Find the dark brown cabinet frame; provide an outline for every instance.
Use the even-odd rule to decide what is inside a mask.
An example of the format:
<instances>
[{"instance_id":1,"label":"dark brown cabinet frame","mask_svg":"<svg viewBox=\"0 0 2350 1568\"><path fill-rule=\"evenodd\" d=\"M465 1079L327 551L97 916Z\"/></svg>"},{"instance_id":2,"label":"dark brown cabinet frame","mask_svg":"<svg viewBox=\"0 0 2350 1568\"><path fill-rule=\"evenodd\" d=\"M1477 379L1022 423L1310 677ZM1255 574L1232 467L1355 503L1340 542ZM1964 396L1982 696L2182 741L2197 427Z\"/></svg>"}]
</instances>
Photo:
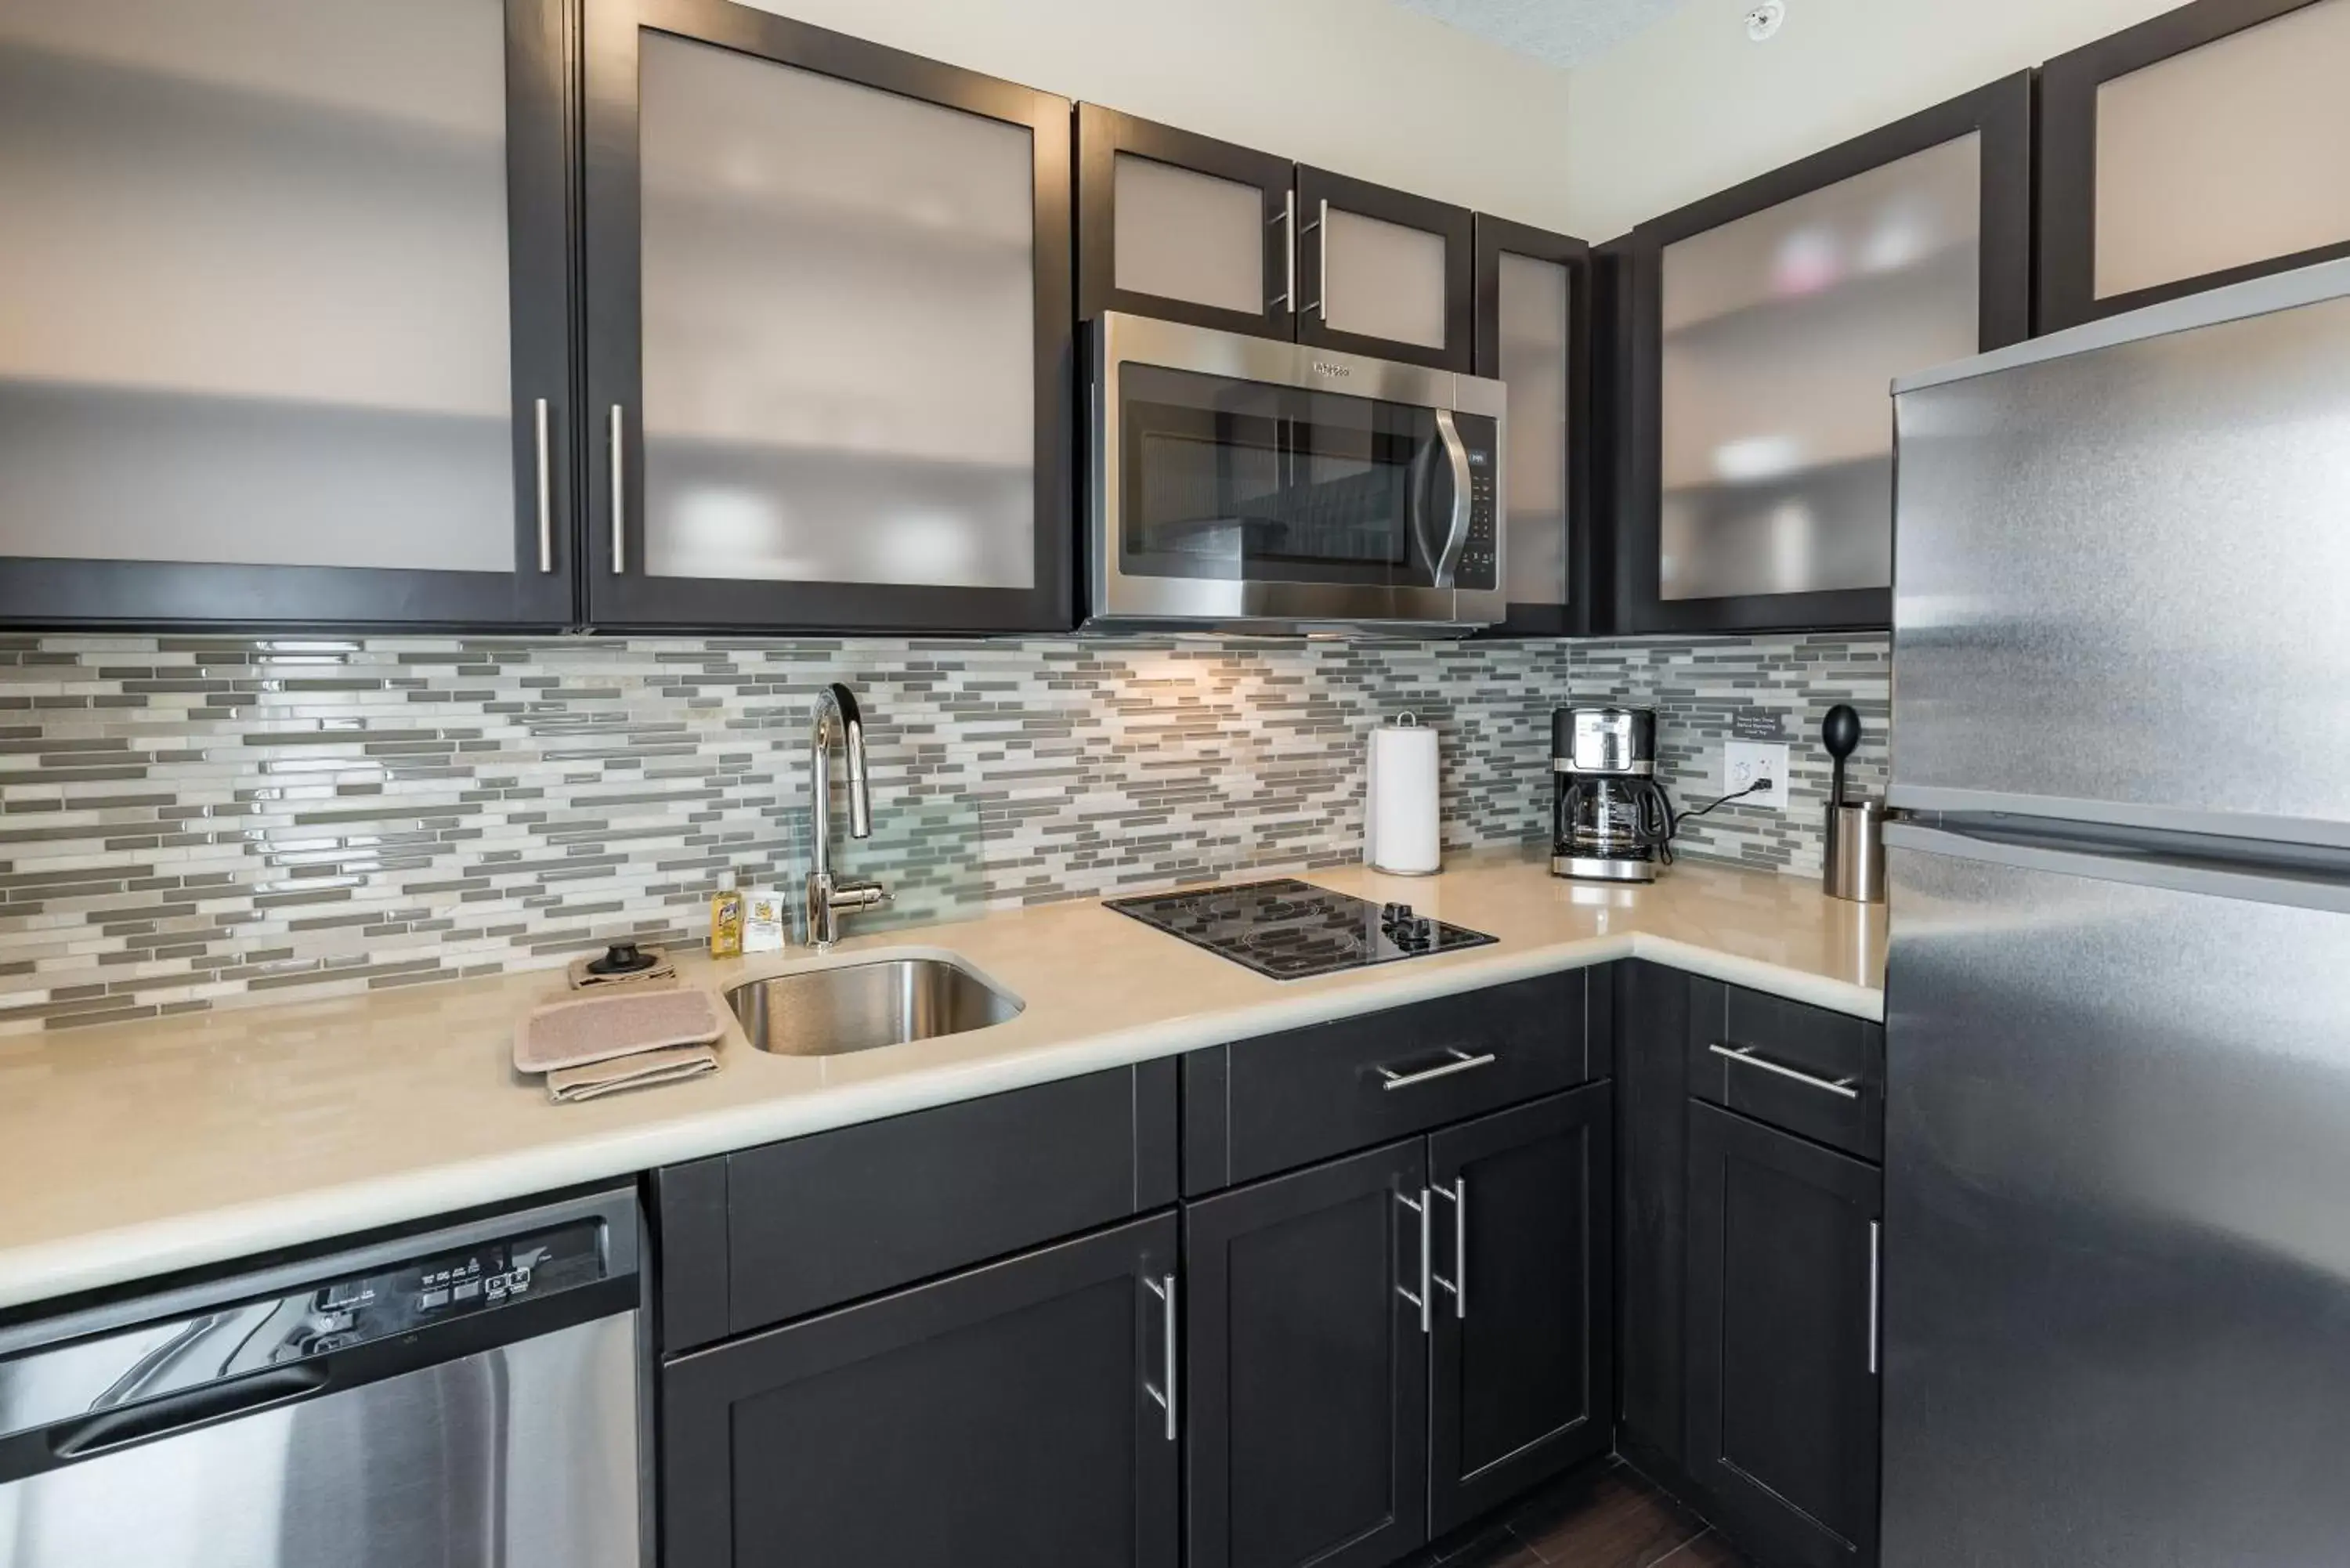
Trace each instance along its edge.
<instances>
[{"instance_id":1,"label":"dark brown cabinet frame","mask_svg":"<svg viewBox=\"0 0 2350 1568\"><path fill-rule=\"evenodd\" d=\"M592 626L685 630L725 627L784 632L1055 632L1075 625L1074 502L1075 425L1074 300L1070 248L1072 109L1068 100L722 0L586 0L585 188L590 480L588 485L585 616ZM652 577L644 574L638 91L639 33L644 29L670 34L1030 130L1035 164L1035 576L1030 589ZM616 531L613 509L615 472L625 505ZM614 462L612 410L619 409L619 450Z\"/></svg>"},{"instance_id":2,"label":"dark brown cabinet frame","mask_svg":"<svg viewBox=\"0 0 2350 1568\"><path fill-rule=\"evenodd\" d=\"M2030 328L2032 73L2020 72L1647 223L1602 250L1615 321L1604 385L1616 405L1606 508L1614 522L1616 630L1630 633L1690 633L1790 629L1874 629L1891 623L1891 590L1865 589L1669 600L1661 597L1659 578L1661 397L1661 255L1669 245L1970 133L1981 135L1981 247L1979 348L1986 350L2022 340Z\"/></svg>"},{"instance_id":3,"label":"dark brown cabinet frame","mask_svg":"<svg viewBox=\"0 0 2350 1568\"><path fill-rule=\"evenodd\" d=\"M0 558L0 624L69 628L420 628L556 629L575 620L572 517L577 450L572 349L574 249L569 220L577 107L569 65L575 12L567 0L504 0L509 286L515 569L511 573L55 558ZM542 572L536 403L548 401L547 568Z\"/></svg>"},{"instance_id":4,"label":"dark brown cabinet frame","mask_svg":"<svg viewBox=\"0 0 2350 1568\"><path fill-rule=\"evenodd\" d=\"M1707 1105L1689 1106L1687 1225L1687 1424L1690 1470L1723 1526L1760 1560L1795 1568L1868 1568L1877 1562L1880 1398L1877 1346L1878 1288L1871 1272L1882 1261L1870 1239L1883 1216L1880 1169L1773 1127ZM1818 1289L1802 1312L1786 1312L1789 1301L1739 1299L1729 1263L1740 1247L1729 1200L1731 1170L1739 1165L1779 1179L1767 1199L1783 1217L1798 1203L1832 1213L1841 1231L1830 1241L1782 1256L1779 1266ZM1826 1520L1742 1468L1737 1444L1768 1444L1758 1432L1766 1423L1789 1439L1845 1459L1837 1476L1850 1510L1840 1520ZM1748 1341L1831 1344L1835 1354L1798 1402L1738 1407L1767 1370L1732 1356L1732 1325L1745 1318Z\"/></svg>"},{"instance_id":5,"label":"dark brown cabinet frame","mask_svg":"<svg viewBox=\"0 0 2350 1568\"><path fill-rule=\"evenodd\" d=\"M1087 321L1111 310L1285 340L1292 337L1295 301L1288 292L1295 275L1294 230L1290 222L1294 165L1284 158L1142 119L1088 102L1077 106L1076 314ZM1185 300L1119 289L1115 281L1116 165L1121 153L1255 187L1260 192L1265 299L1261 313L1251 315Z\"/></svg>"},{"instance_id":6,"label":"dark brown cabinet frame","mask_svg":"<svg viewBox=\"0 0 2350 1568\"><path fill-rule=\"evenodd\" d=\"M1233 1538L1263 1539L1275 1521L1246 1516L1247 1501L1235 1498L1232 1476L1253 1434L1234 1407L1234 1252L1253 1241L1267 1244L1292 1223L1367 1201L1388 1215L1366 1256L1349 1258L1386 1282L1383 1402L1390 1446L1370 1464L1379 1473L1367 1477L1345 1468L1366 1456L1317 1452L1305 1458L1278 1490L1305 1499L1349 1495L1373 1503L1348 1538L1328 1542L1312 1561L1319 1568L1374 1568L1395 1561L1428 1540L1429 1338L1401 1289L1416 1289L1417 1246L1402 1199L1417 1202L1427 1175L1425 1141L1416 1138L1339 1158L1184 1206L1186 1448L1185 1561L1189 1568L1232 1568ZM1277 1376L1247 1390L1253 1401L1316 1408L1332 1397L1304 1363L1275 1369ZM1299 1274L1300 1289L1318 1288L1324 1280Z\"/></svg>"},{"instance_id":7,"label":"dark brown cabinet frame","mask_svg":"<svg viewBox=\"0 0 2350 1568\"><path fill-rule=\"evenodd\" d=\"M2104 298L2095 296L2096 101L2100 85L2304 7L2315 0L2198 0L2048 61L2041 69L2039 80L2036 330L2045 333L2225 285L2350 254L2350 240ZM2181 213L2181 222L2197 222L2194 213Z\"/></svg>"},{"instance_id":8,"label":"dark brown cabinet frame","mask_svg":"<svg viewBox=\"0 0 2350 1568\"><path fill-rule=\"evenodd\" d=\"M1500 377L1500 257L1506 253L1563 265L1569 279L1567 423L1562 437L1567 456L1565 605L1509 604L1506 622L1485 632L1488 637L1542 637L1590 635L1609 630L1611 618L1602 606L1608 562L1592 509L1594 272L1589 246L1581 240L1480 213L1474 219L1475 375Z\"/></svg>"},{"instance_id":9,"label":"dark brown cabinet frame","mask_svg":"<svg viewBox=\"0 0 2350 1568\"><path fill-rule=\"evenodd\" d=\"M1610 1084L1600 1082L1430 1134L1428 1175L1436 1220L1438 1274L1460 1281L1462 1241L1471 1241L1472 1279L1503 1277L1515 1310L1494 1314L1483 1290L1471 1290L1471 1302L1485 1312L1465 1311L1458 1293L1439 1286L1430 1340L1430 1532L1442 1537L1577 1464L1609 1451L1615 1434L1613 1094ZM1569 1208L1581 1244L1570 1256L1545 1249L1542 1233L1479 1226L1490 1195L1482 1185L1468 1194L1472 1210L1463 1217L1457 1207L1468 1171L1547 1146L1569 1151L1578 1178L1572 1189L1544 1192L1554 1213ZM1551 1407L1551 1428L1504 1453L1474 1451L1471 1405L1491 1406L1505 1383L1529 1387L1524 1369L1562 1347L1579 1354L1580 1408ZM1529 1190L1522 1179L1513 1197L1524 1215ZM1478 1261L1497 1252L1507 1262L1500 1269ZM1447 1233L1447 1222L1464 1220L1461 1229Z\"/></svg>"},{"instance_id":10,"label":"dark brown cabinet frame","mask_svg":"<svg viewBox=\"0 0 2350 1568\"><path fill-rule=\"evenodd\" d=\"M1180 1523L1180 1445L1166 1438L1164 1409L1151 1397L1150 1380L1162 1376L1165 1306L1149 1282L1178 1272L1179 1221L1165 1212L671 1360L661 1368L660 1540L669 1568L720 1568L771 1563L806 1542L736 1539L744 1493L764 1474L790 1475L821 1458L792 1444L756 1446L739 1417L759 1403L822 1395L828 1377L882 1369L893 1356L946 1355L980 1383L987 1357L1049 1358L1054 1347L1023 1326L1031 1312L1119 1284L1128 1292L1133 1367L1117 1385L1089 1389L1088 1420L1131 1424L1128 1442L1104 1443L1088 1457L1091 1472L1041 1476L996 1453L972 1453L967 1463L922 1476L866 1472L825 1523L910 1509L949 1518L985 1515L1004 1506L1006 1483L1070 1489L1066 1495L1124 1496L1131 1509L1133 1568L1177 1568ZM1033 1407L1001 1410L1003 1423L1040 1430L1074 1419L1073 1411L1045 1392L1045 1379L1027 1380L999 1366L993 1375ZM1029 1568L1015 1542L983 1538L958 1543L958 1560L975 1568ZM920 1427L928 1412L891 1407L873 1411L876 1424L898 1420ZM941 1389L946 1419L968 1416Z\"/></svg>"}]
</instances>

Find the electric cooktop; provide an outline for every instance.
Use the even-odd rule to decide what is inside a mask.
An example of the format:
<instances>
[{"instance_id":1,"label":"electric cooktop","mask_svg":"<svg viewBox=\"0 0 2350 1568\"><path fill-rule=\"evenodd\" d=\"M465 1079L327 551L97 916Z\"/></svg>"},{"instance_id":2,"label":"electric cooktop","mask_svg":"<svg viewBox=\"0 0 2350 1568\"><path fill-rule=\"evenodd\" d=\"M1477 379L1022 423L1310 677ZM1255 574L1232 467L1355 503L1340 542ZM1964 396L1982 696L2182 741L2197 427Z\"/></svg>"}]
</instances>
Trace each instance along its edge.
<instances>
[{"instance_id":1,"label":"electric cooktop","mask_svg":"<svg viewBox=\"0 0 2350 1568\"><path fill-rule=\"evenodd\" d=\"M1380 904L1329 891L1291 877L1252 884L1107 900L1107 907L1277 980L1307 977L1492 943L1494 937L1414 914L1409 904Z\"/></svg>"}]
</instances>

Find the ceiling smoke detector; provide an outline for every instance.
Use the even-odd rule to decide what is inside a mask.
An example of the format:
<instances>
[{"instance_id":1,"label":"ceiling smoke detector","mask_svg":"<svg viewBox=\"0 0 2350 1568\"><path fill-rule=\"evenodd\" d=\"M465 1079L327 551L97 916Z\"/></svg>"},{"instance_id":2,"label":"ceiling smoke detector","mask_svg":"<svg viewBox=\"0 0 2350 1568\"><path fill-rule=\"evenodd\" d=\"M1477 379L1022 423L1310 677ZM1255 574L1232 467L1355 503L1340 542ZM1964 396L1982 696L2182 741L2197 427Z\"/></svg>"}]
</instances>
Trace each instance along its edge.
<instances>
[{"instance_id":1,"label":"ceiling smoke detector","mask_svg":"<svg viewBox=\"0 0 2350 1568\"><path fill-rule=\"evenodd\" d=\"M1744 17L1747 35L1751 41L1760 43L1769 40L1779 31L1785 18L1786 7L1784 0L1760 0L1746 10Z\"/></svg>"}]
</instances>

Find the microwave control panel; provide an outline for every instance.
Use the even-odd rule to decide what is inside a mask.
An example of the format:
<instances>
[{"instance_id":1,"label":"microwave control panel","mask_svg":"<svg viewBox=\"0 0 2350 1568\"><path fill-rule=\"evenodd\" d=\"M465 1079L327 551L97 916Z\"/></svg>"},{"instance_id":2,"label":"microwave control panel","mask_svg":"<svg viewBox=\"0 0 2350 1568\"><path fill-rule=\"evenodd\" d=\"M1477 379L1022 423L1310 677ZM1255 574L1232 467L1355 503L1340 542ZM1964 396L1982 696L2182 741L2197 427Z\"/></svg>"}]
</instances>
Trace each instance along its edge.
<instances>
[{"instance_id":1,"label":"microwave control panel","mask_svg":"<svg viewBox=\"0 0 2350 1568\"><path fill-rule=\"evenodd\" d=\"M1470 510L1467 539L1455 568L1455 586L1458 589L1492 591L1498 585L1499 566L1497 486L1500 460L1497 421L1481 415L1455 414L1455 425L1466 449L1470 483Z\"/></svg>"}]
</instances>

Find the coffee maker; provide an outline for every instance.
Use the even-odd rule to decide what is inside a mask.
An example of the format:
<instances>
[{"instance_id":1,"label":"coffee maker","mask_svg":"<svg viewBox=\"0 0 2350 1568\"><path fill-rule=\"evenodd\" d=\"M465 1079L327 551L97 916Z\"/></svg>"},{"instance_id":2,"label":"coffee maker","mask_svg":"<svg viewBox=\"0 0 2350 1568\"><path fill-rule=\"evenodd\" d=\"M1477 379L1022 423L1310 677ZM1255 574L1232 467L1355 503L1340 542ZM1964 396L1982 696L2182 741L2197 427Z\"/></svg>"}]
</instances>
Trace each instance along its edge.
<instances>
[{"instance_id":1,"label":"coffee maker","mask_svg":"<svg viewBox=\"0 0 2350 1568\"><path fill-rule=\"evenodd\" d=\"M1664 790L1654 779L1656 723L1652 710L1610 706L1569 706L1554 711L1552 764L1555 784L1552 871L1556 876L1620 882L1649 882L1670 859L1675 815Z\"/></svg>"}]
</instances>

